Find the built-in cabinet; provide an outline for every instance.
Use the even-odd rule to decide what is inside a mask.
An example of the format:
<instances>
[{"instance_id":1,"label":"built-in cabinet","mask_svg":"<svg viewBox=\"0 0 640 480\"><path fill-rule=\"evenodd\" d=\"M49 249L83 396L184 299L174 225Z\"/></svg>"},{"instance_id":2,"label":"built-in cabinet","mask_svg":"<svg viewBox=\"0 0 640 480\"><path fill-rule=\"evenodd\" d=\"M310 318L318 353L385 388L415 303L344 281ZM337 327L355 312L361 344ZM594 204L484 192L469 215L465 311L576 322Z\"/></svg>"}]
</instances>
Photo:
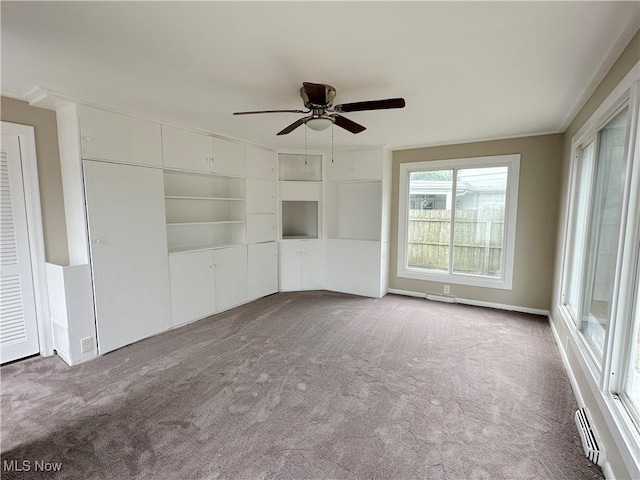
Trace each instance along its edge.
<instances>
[{"instance_id":1,"label":"built-in cabinet","mask_svg":"<svg viewBox=\"0 0 640 480\"><path fill-rule=\"evenodd\" d=\"M322 240L288 240L280 242L280 291L312 290L324 288L324 246Z\"/></svg>"},{"instance_id":2,"label":"built-in cabinet","mask_svg":"<svg viewBox=\"0 0 640 480\"><path fill-rule=\"evenodd\" d=\"M171 279L171 323L174 327L197 320L246 302L248 289L247 250L246 244L231 247L170 255L169 260Z\"/></svg>"},{"instance_id":3,"label":"built-in cabinet","mask_svg":"<svg viewBox=\"0 0 640 480\"><path fill-rule=\"evenodd\" d=\"M89 160L84 160L86 203L95 307L98 351L103 354L170 328L169 274L167 262L167 246L165 226L163 175L161 169Z\"/></svg>"},{"instance_id":4,"label":"built-in cabinet","mask_svg":"<svg viewBox=\"0 0 640 480\"><path fill-rule=\"evenodd\" d=\"M82 361L141 339L273 293L324 288L378 298L387 291L389 230L390 153L381 148L334 153L329 159L320 153L278 152L196 131L175 127L91 107L55 102L57 112L70 264L68 271L92 272L74 280L90 283L67 293L69 282L58 281L54 287L87 308L60 303L54 343L68 362Z\"/></svg>"},{"instance_id":5,"label":"built-in cabinet","mask_svg":"<svg viewBox=\"0 0 640 480\"><path fill-rule=\"evenodd\" d=\"M244 144L196 132L170 126L162 125L162 148L164 167L168 168L206 173L244 177L245 173L245 167Z\"/></svg>"},{"instance_id":6,"label":"built-in cabinet","mask_svg":"<svg viewBox=\"0 0 640 480\"><path fill-rule=\"evenodd\" d=\"M327 174L329 180L326 184L326 213L327 235L325 254L326 287L331 290L373 297L382 297L388 289L389 221L391 161L391 153L382 148L336 152L328 163Z\"/></svg>"},{"instance_id":7,"label":"built-in cabinet","mask_svg":"<svg viewBox=\"0 0 640 480\"><path fill-rule=\"evenodd\" d=\"M130 116L118 114L95 108L83 106L78 106L81 149L82 159L101 160L158 167L162 167L162 157L161 128L159 124L135 118Z\"/></svg>"},{"instance_id":8,"label":"built-in cabinet","mask_svg":"<svg viewBox=\"0 0 640 480\"><path fill-rule=\"evenodd\" d=\"M278 276L277 221L277 153L273 151L251 146L246 146L247 166L246 192L248 260L248 298L251 300L278 292Z\"/></svg>"}]
</instances>

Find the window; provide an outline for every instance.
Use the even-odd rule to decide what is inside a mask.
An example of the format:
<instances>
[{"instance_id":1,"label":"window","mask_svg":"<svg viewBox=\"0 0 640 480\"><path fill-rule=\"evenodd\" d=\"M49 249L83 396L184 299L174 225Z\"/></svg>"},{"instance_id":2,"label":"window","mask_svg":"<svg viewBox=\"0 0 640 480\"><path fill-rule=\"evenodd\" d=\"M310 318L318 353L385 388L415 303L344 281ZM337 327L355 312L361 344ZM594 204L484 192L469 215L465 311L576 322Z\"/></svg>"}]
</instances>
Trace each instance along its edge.
<instances>
[{"instance_id":1,"label":"window","mask_svg":"<svg viewBox=\"0 0 640 480\"><path fill-rule=\"evenodd\" d=\"M640 98L640 82L629 80L625 89L620 85L572 140L571 190L563 264L560 310L568 325L579 355L617 424L626 429L626 438L640 438L640 166L638 121Z\"/></svg>"},{"instance_id":2,"label":"window","mask_svg":"<svg viewBox=\"0 0 640 480\"><path fill-rule=\"evenodd\" d=\"M400 164L400 214L398 260L398 276L451 283L510 289L512 285L518 181L520 155L505 155L499 156Z\"/></svg>"}]
</instances>

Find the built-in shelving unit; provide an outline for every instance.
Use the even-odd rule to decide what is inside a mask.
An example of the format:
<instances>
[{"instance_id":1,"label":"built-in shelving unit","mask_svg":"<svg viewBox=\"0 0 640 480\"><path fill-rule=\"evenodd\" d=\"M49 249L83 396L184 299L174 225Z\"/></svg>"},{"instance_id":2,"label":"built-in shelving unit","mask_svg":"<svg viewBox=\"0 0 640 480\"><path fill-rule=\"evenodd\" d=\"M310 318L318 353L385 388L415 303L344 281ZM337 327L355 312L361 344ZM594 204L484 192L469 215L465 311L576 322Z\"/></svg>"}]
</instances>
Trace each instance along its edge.
<instances>
[{"instance_id":1,"label":"built-in shelving unit","mask_svg":"<svg viewBox=\"0 0 640 480\"><path fill-rule=\"evenodd\" d=\"M164 170L166 222L169 254L226 247L245 243L246 234L245 219L245 182L244 178L202 173L190 173L174 170Z\"/></svg>"}]
</instances>

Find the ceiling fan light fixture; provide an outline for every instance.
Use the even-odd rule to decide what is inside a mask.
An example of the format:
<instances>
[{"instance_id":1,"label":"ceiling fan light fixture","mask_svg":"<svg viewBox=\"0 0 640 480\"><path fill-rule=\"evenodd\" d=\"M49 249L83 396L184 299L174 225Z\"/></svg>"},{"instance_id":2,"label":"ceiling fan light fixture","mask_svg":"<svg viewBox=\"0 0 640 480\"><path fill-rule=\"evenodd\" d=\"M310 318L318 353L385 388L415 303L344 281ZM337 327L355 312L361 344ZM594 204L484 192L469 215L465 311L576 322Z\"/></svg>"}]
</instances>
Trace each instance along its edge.
<instances>
[{"instance_id":1,"label":"ceiling fan light fixture","mask_svg":"<svg viewBox=\"0 0 640 480\"><path fill-rule=\"evenodd\" d=\"M315 117L309 119L305 122L306 126L315 131L321 131L325 130L330 127L333 123L333 119L329 117Z\"/></svg>"}]
</instances>

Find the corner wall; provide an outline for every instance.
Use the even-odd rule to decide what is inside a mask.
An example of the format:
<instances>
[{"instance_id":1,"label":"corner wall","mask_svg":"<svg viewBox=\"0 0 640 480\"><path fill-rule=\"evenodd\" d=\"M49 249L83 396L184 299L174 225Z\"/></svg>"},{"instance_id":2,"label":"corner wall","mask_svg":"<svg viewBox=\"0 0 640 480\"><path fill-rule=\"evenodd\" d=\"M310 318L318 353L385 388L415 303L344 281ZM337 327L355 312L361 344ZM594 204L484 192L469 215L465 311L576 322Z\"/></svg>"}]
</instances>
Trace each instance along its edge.
<instances>
[{"instance_id":1,"label":"corner wall","mask_svg":"<svg viewBox=\"0 0 640 480\"><path fill-rule=\"evenodd\" d=\"M65 216L57 131L56 112L31 106L26 102L6 97L0 97L0 120L7 122L33 126L35 131L36 150L45 248L45 256L47 262L63 265L68 265L68 254Z\"/></svg>"},{"instance_id":2,"label":"corner wall","mask_svg":"<svg viewBox=\"0 0 640 480\"><path fill-rule=\"evenodd\" d=\"M569 174L572 138L623 78L640 59L640 30L639 30L591 96L585 105L572 121L565 133L563 150L561 184L562 194L560 200L557 241L555 246L556 254L551 307L551 321L558 335L559 347L565 352L569 367L575 377L578 388L577 396L581 397L590 414L590 418L600 436L605 447L609 469L614 478L626 479L632 477L615 443L614 434L610 429L605 418L606 413L601 410L596 396L601 394L593 391L587 378L588 372L583 370L577 356L579 353L574 350L569 339L569 333L559 310L562 273L563 250L566 232L568 198L570 182Z\"/></svg>"},{"instance_id":3,"label":"corner wall","mask_svg":"<svg viewBox=\"0 0 640 480\"><path fill-rule=\"evenodd\" d=\"M560 193L560 181L562 162L563 134L557 134L500 140L395 151L393 155L390 256L390 288L423 293L443 293L443 283L397 277L398 196L399 192L399 167L400 163L510 154L521 154L513 286L512 290L506 290L450 284L451 294L461 298L548 311L551 303L551 287L553 278Z\"/></svg>"}]
</instances>

